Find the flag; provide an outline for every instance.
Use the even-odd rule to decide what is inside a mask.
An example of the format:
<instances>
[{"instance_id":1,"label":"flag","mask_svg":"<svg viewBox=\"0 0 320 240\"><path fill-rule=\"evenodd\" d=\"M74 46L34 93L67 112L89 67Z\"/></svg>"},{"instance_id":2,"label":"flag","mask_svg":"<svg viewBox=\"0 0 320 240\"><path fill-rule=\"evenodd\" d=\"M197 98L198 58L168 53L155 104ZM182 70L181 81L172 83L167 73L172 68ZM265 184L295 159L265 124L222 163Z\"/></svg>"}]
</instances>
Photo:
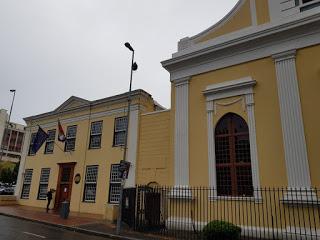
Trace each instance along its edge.
<instances>
[{"instance_id":1,"label":"flag","mask_svg":"<svg viewBox=\"0 0 320 240\"><path fill-rule=\"evenodd\" d=\"M48 134L39 126L38 133L37 131L36 136L33 143L32 148L32 152L35 153L40 149L42 145L46 140L48 138Z\"/></svg>"},{"instance_id":2,"label":"flag","mask_svg":"<svg viewBox=\"0 0 320 240\"><path fill-rule=\"evenodd\" d=\"M58 120L58 140L62 142L64 142L66 140L66 136L65 135L59 119Z\"/></svg>"}]
</instances>

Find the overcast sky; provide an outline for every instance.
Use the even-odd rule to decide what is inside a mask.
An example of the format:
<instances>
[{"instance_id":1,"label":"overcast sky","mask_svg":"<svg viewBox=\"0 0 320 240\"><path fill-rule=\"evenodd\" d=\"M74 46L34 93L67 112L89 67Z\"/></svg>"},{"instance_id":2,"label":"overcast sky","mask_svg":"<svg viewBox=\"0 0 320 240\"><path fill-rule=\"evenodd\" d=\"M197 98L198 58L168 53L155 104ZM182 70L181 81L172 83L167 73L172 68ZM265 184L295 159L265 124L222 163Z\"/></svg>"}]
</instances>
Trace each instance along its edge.
<instances>
[{"instance_id":1,"label":"overcast sky","mask_svg":"<svg viewBox=\"0 0 320 240\"><path fill-rule=\"evenodd\" d=\"M53 110L72 95L78 96L89 100L93 100L121 93L128 90L131 58L131 53L122 45L128 40L134 48L139 69L134 75L133 82L133 89L141 88L152 94L153 98L166 107L170 108L170 84L168 72L161 66L160 62L169 58L176 50L179 39L197 34L220 20L235 4L238 0L88 0L0 0L0 108L10 109L11 99L9 89L17 89L16 97L11 120L20 123L25 123L21 118Z\"/></svg>"}]
</instances>

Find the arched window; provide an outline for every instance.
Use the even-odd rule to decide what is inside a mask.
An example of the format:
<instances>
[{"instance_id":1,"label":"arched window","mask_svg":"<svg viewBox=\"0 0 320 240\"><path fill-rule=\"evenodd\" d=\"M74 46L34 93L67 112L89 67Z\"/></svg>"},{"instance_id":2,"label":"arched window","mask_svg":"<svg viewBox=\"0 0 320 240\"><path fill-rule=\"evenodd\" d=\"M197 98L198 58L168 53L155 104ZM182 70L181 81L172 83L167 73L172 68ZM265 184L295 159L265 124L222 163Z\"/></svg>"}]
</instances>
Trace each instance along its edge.
<instances>
[{"instance_id":1,"label":"arched window","mask_svg":"<svg viewBox=\"0 0 320 240\"><path fill-rule=\"evenodd\" d=\"M217 188L217 192L218 196L253 196L252 176L250 150L249 133L247 124L243 118L236 114L228 113L219 120L215 129L215 144L216 166Z\"/></svg>"}]
</instances>

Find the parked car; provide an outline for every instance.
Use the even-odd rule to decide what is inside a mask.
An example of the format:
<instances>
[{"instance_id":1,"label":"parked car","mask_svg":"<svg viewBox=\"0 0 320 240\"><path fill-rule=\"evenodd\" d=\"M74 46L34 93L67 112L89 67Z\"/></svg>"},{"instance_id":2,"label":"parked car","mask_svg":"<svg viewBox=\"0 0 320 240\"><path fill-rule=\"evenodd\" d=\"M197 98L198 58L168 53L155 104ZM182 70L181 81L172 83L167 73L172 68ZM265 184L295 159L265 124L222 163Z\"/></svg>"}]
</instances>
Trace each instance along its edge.
<instances>
[{"instance_id":1,"label":"parked car","mask_svg":"<svg viewBox=\"0 0 320 240\"><path fill-rule=\"evenodd\" d=\"M6 184L1 184L0 187L0 195L13 195L14 193L14 187L10 185Z\"/></svg>"}]
</instances>

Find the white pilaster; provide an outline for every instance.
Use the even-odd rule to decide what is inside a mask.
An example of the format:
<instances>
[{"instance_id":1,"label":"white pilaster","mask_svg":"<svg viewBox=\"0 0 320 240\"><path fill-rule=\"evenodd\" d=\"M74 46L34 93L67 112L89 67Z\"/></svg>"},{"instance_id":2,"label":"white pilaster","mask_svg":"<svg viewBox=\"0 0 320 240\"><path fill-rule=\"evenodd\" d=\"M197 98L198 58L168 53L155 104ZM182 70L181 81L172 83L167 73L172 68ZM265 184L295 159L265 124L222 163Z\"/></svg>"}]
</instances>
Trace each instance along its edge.
<instances>
[{"instance_id":1,"label":"white pilaster","mask_svg":"<svg viewBox=\"0 0 320 240\"><path fill-rule=\"evenodd\" d=\"M23 143L22 151L21 156L19 168L15 190L15 195L18 199L20 197L21 193L22 184L25 167L26 158L28 154L29 147L31 135L31 128L27 127L26 128Z\"/></svg>"},{"instance_id":2,"label":"white pilaster","mask_svg":"<svg viewBox=\"0 0 320 240\"><path fill-rule=\"evenodd\" d=\"M189 186L189 152L188 129L188 102L189 82L189 78L185 78L175 81L175 142L175 186Z\"/></svg>"},{"instance_id":3,"label":"white pilaster","mask_svg":"<svg viewBox=\"0 0 320 240\"><path fill-rule=\"evenodd\" d=\"M279 54L273 56L275 63L276 72L277 76L278 94L279 99L282 130L284 145L285 158L287 171L288 183L289 188L311 187L310 174L304 130L302 113L300 101L299 88L297 78L295 57L296 55L296 51L290 51Z\"/></svg>"},{"instance_id":4,"label":"white pilaster","mask_svg":"<svg viewBox=\"0 0 320 240\"><path fill-rule=\"evenodd\" d=\"M249 136L250 146L251 163L252 169L252 180L254 189L256 189L260 187L259 173L259 165L257 148L256 135L255 117L254 112L254 102L253 93L250 93L245 95L246 103L246 107L248 119ZM257 199L261 198L261 191L254 191L254 197Z\"/></svg>"},{"instance_id":5,"label":"white pilaster","mask_svg":"<svg viewBox=\"0 0 320 240\"><path fill-rule=\"evenodd\" d=\"M257 20L256 5L256 0L250 0L250 5L251 21L251 25L253 26L257 26Z\"/></svg>"},{"instance_id":6,"label":"white pilaster","mask_svg":"<svg viewBox=\"0 0 320 240\"><path fill-rule=\"evenodd\" d=\"M216 166L215 147L215 138L213 121L214 109L214 102L212 101L208 101L207 104L207 119L208 139L208 157L209 177L209 185L213 190L215 192L212 192L210 197L216 197L217 195L217 190L216 192L217 187L216 178Z\"/></svg>"},{"instance_id":7,"label":"white pilaster","mask_svg":"<svg viewBox=\"0 0 320 240\"><path fill-rule=\"evenodd\" d=\"M131 166L129 172L128 178L125 183L125 187L134 187L136 182L136 159L137 155L138 139L138 130L139 110L137 109L133 110L131 109L130 113L130 117L128 133L128 149L126 158L131 164Z\"/></svg>"}]
</instances>

